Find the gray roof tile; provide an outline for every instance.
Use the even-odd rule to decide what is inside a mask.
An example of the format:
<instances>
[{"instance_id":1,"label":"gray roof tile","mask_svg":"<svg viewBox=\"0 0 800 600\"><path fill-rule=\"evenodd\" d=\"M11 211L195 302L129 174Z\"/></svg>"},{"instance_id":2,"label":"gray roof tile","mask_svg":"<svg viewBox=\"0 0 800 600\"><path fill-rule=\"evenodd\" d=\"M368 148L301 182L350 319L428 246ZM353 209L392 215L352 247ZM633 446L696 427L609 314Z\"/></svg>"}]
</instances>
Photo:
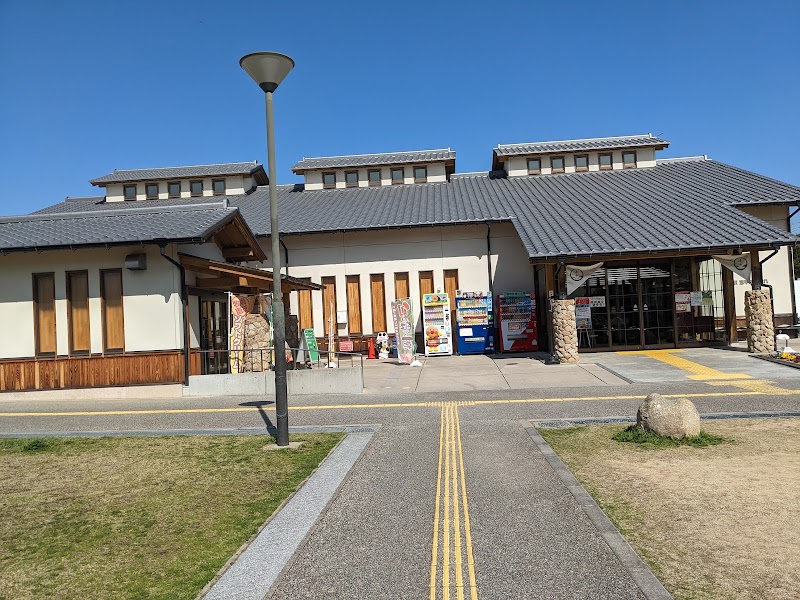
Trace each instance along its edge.
<instances>
[{"instance_id":1,"label":"gray roof tile","mask_svg":"<svg viewBox=\"0 0 800 600\"><path fill-rule=\"evenodd\" d=\"M292 171L299 174L307 170L355 167L362 167L382 165L418 163L455 160L457 154L449 149L416 151L389 153L309 158L305 158L292 167Z\"/></svg>"},{"instance_id":2,"label":"gray roof tile","mask_svg":"<svg viewBox=\"0 0 800 600\"><path fill-rule=\"evenodd\" d=\"M195 177L208 177L228 175L249 175L258 172L265 173L263 167L258 161L247 162L189 166L125 170L116 170L106 175L90 180L91 184L100 186L110 183L133 182L139 181L188 178ZM266 177L264 173L264 182L266 182Z\"/></svg>"},{"instance_id":3,"label":"gray roof tile","mask_svg":"<svg viewBox=\"0 0 800 600\"><path fill-rule=\"evenodd\" d=\"M642 135L555 141L550 141L514 144L500 144L494 151L495 156L507 156L576 151L588 151L649 146L655 146L659 148L665 148L669 145L668 141L655 137L649 134Z\"/></svg>"}]
</instances>

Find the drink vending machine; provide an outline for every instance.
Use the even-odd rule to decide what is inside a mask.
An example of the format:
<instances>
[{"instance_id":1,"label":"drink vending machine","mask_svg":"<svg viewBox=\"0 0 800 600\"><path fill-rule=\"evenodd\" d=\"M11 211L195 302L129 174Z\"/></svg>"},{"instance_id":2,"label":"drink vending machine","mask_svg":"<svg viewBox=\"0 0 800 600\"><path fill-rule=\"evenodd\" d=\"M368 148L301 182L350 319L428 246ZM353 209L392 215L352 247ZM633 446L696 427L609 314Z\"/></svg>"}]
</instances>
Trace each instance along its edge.
<instances>
[{"instance_id":1,"label":"drink vending machine","mask_svg":"<svg viewBox=\"0 0 800 600\"><path fill-rule=\"evenodd\" d=\"M491 354L495 352L494 339L494 328L492 310L492 299L489 292L467 292L458 290L456 294L456 316L459 354Z\"/></svg>"},{"instance_id":2,"label":"drink vending machine","mask_svg":"<svg viewBox=\"0 0 800 600\"><path fill-rule=\"evenodd\" d=\"M500 327L500 352L526 352L538 350L538 332L535 294L528 292L506 292L497 296L498 319Z\"/></svg>"},{"instance_id":3,"label":"drink vending machine","mask_svg":"<svg viewBox=\"0 0 800 600\"><path fill-rule=\"evenodd\" d=\"M453 348L450 315L449 298L447 293L423 294L423 327L425 350L425 356L442 355L452 355Z\"/></svg>"}]
</instances>

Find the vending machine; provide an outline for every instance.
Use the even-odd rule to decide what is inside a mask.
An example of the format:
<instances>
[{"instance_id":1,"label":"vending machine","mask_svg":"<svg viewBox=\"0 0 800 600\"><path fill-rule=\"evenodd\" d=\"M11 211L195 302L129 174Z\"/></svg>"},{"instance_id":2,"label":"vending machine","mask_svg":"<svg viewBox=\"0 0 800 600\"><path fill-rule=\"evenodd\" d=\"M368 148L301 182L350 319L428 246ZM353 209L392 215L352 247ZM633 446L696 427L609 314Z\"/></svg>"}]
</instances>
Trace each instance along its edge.
<instances>
[{"instance_id":1,"label":"vending machine","mask_svg":"<svg viewBox=\"0 0 800 600\"><path fill-rule=\"evenodd\" d=\"M423 294L423 304L422 309L425 356L446 355L452 355L453 348L450 315L449 300L448 294L444 293Z\"/></svg>"},{"instance_id":2,"label":"vending machine","mask_svg":"<svg viewBox=\"0 0 800 600\"><path fill-rule=\"evenodd\" d=\"M494 332L492 314L492 302L491 295L487 292L474 292L456 291L456 316L459 354L494 354Z\"/></svg>"},{"instance_id":3,"label":"vending machine","mask_svg":"<svg viewBox=\"0 0 800 600\"><path fill-rule=\"evenodd\" d=\"M538 350L538 331L536 313L536 302L534 293L524 292L506 292L498 295L497 300L497 313L499 325L500 348L501 352L526 352Z\"/></svg>"}]
</instances>

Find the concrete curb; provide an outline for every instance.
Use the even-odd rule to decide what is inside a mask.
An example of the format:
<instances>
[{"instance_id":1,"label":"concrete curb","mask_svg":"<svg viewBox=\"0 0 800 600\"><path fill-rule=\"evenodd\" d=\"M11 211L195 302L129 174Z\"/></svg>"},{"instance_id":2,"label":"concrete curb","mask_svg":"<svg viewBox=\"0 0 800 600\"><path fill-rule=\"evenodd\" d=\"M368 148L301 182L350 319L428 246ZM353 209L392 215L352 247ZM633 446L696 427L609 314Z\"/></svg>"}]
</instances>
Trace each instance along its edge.
<instances>
[{"instance_id":1,"label":"concrete curb","mask_svg":"<svg viewBox=\"0 0 800 600\"><path fill-rule=\"evenodd\" d=\"M575 477L529 421L522 421L523 428L530 436L548 463L565 485L601 536L648 600L674 600L671 595L628 543L586 490L582 487Z\"/></svg>"},{"instance_id":2,"label":"concrete curb","mask_svg":"<svg viewBox=\"0 0 800 600\"><path fill-rule=\"evenodd\" d=\"M275 435L276 429L257 428L241 428L237 429L225 428L183 429L161 430L107 430L85 431L5 433L0 433L0 438L70 437L151 437L174 436L211 435ZM365 425L335 426L289 426L289 434L316 433L372 433L379 429L379 425Z\"/></svg>"},{"instance_id":3,"label":"concrete curb","mask_svg":"<svg viewBox=\"0 0 800 600\"><path fill-rule=\"evenodd\" d=\"M605 417L567 418L559 419L531 420L532 425L536 428L563 428L590 425L623 424L632 424L636 422L635 417L624 416L612 417ZM701 420L751 419L756 418L789 418L800 417L800 411L754 411L752 412L729 412L700 414Z\"/></svg>"}]
</instances>

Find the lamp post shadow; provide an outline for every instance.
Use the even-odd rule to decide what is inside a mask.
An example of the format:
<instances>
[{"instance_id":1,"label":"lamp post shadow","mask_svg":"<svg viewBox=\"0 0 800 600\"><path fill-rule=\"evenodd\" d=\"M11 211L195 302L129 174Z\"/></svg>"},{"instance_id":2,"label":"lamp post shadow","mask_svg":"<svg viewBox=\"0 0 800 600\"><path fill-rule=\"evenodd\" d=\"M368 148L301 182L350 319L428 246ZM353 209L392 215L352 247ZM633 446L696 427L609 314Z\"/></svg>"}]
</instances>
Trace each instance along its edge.
<instances>
[{"instance_id":1,"label":"lamp post shadow","mask_svg":"<svg viewBox=\"0 0 800 600\"><path fill-rule=\"evenodd\" d=\"M249 402L244 402L239 404L239 406L246 407L257 407L259 414L264 422L268 433L273 436L277 436L277 429L263 408L266 406L271 406L276 403L273 401L251 401Z\"/></svg>"}]
</instances>

